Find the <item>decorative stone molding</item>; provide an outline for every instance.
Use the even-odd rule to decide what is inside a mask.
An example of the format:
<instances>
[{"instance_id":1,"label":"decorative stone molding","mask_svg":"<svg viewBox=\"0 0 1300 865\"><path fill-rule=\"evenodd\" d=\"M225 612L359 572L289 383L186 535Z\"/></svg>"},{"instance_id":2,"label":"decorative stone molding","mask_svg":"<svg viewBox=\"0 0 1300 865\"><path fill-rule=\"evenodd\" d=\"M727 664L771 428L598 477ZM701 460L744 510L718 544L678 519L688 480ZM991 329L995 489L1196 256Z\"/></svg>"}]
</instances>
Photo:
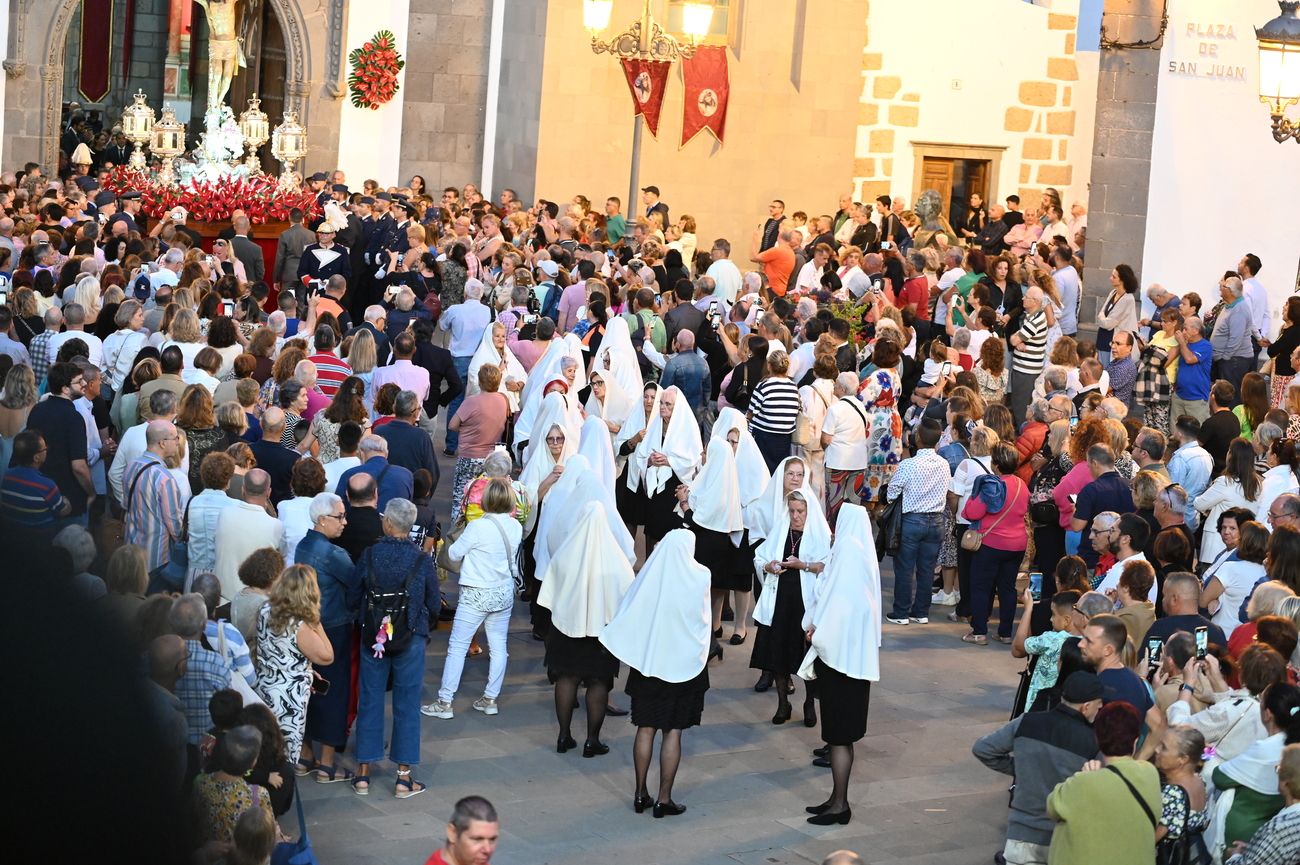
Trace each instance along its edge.
<instances>
[{"instance_id":1,"label":"decorative stone molding","mask_svg":"<svg viewBox=\"0 0 1300 865\"><path fill-rule=\"evenodd\" d=\"M10 15L9 28L10 34L8 50L8 58L4 60L2 65L9 78L22 78L26 71L25 53L26 49L26 27L30 0L13 0Z\"/></svg>"},{"instance_id":2,"label":"decorative stone molding","mask_svg":"<svg viewBox=\"0 0 1300 865\"><path fill-rule=\"evenodd\" d=\"M343 64L346 23L345 18L346 5L345 0L331 0L328 10L326 37L326 62L324 94L330 99L340 99L347 93L343 83Z\"/></svg>"}]
</instances>

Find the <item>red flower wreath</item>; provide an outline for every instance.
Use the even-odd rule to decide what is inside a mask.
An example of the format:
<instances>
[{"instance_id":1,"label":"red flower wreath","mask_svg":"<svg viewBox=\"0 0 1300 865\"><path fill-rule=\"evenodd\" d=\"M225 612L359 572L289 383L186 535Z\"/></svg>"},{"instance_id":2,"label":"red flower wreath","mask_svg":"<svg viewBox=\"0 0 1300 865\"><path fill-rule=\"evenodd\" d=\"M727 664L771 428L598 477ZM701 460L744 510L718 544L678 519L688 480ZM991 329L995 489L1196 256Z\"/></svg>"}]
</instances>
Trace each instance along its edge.
<instances>
[{"instance_id":1,"label":"red flower wreath","mask_svg":"<svg viewBox=\"0 0 1300 865\"><path fill-rule=\"evenodd\" d=\"M380 31L360 48L351 51L348 58L351 69L348 81L352 104L356 107L363 107L375 110L392 99L399 89L398 74L404 67L405 63L396 49L395 35L389 31Z\"/></svg>"},{"instance_id":2,"label":"red flower wreath","mask_svg":"<svg viewBox=\"0 0 1300 865\"><path fill-rule=\"evenodd\" d=\"M227 177L212 181L193 181L185 186L165 187L142 172L134 171L125 166L119 166L107 177L106 188L118 193L129 189L143 192L143 210L147 215L160 218L176 206L182 206L196 222L216 222L230 219L232 212L237 209L243 210L253 224L288 221L291 209L300 208L309 220L321 212L315 196L309 189L291 193L280 189L276 178L269 175L249 177Z\"/></svg>"}]
</instances>

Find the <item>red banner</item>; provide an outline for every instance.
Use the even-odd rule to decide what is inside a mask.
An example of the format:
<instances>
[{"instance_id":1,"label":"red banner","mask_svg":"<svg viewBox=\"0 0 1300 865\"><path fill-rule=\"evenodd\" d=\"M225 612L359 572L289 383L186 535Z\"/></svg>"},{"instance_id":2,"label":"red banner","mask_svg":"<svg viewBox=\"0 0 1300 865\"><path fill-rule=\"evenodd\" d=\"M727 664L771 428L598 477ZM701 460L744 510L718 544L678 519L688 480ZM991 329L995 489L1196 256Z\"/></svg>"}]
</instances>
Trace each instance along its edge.
<instances>
[{"instance_id":1,"label":"red banner","mask_svg":"<svg viewBox=\"0 0 1300 865\"><path fill-rule=\"evenodd\" d=\"M621 62L634 104L634 115L639 114L644 117L652 135L657 137L657 132L670 65L669 61L656 61L624 59Z\"/></svg>"},{"instance_id":2,"label":"red banner","mask_svg":"<svg viewBox=\"0 0 1300 865\"><path fill-rule=\"evenodd\" d=\"M682 60L682 71L685 93L681 146L683 147L700 131L707 129L715 136L719 143L723 143L729 97L729 79L726 48L721 46L702 46L697 47L695 55L691 58Z\"/></svg>"},{"instance_id":3,"label":"red banner","mask_svg":"<svg viewBox=\"0 0 1300 865\"><path fill-rule=\"evenodd\" d=\"M124 80L129 77L133 46L133 40L136 0L126 0L127 4L125 12L124 29L122 44L122 76Z\"/></svg>"},{"instance_id":4,"label":"red banner","mask_svg":"<svg viewBox=\"0 0 1300 865\"><path fill-rule=\"evenodd\" d=\"M78 91L87 102L98 102L108 95L110 88L114 0L82 0L81 11L79 58Z\"/></svg>"}]
</instances>

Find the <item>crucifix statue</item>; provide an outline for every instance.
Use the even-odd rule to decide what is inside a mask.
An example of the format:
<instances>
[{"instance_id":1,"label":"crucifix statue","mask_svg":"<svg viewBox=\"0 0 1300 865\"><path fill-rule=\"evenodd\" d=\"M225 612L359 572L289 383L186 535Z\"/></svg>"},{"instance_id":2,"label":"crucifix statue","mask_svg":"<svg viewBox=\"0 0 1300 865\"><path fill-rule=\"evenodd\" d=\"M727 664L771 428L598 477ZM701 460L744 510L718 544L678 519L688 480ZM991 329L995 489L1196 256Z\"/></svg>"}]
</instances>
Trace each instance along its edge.
<instances>
[{"instance_id":1,"label":"crucifix statue","mask_svg":"<svg viewBox=\"0 0 1300 865\"><path fill-rule=\"evenodd\" d=\"M232 82L240 67L246 67L247 63L240 45L236 8L240 0L193 0L205 10L209 31L208 40L208 87L207 106L209 110L224 104Z\"/></svg>"}]
</instances>

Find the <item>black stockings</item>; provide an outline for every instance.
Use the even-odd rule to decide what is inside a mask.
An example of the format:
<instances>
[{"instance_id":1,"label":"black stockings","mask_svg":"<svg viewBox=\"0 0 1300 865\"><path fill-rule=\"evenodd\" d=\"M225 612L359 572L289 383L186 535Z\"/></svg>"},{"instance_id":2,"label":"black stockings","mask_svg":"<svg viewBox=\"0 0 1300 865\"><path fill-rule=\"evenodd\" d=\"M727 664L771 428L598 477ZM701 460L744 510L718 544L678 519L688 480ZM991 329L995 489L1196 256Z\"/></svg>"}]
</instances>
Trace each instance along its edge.
<instances>
[{"instance_id":1,"label":"black stockings","mask_svg":"<svg viewBox=\"0 0 1300 865\"><path fill-rule=\"evenodd\" d=\"M660 752L660 776L658 801L666 803L671 800L672 789L681 758L681 730L667 730L662 732L662 740ZM634 745L634 763L636 778L636 795L648 798L647 779L649 767L653 754L653 746L656 730L649 727L638 727Z\"/></svg>"},{"instance_id":2,"label":"black stockings","mask_svg":"<svg viewBox=\"0 0 1300 865\"><path fill-rule=\"evenodd\" d=\"M609 688L607 681L592 679L586 688L587 734L587 741L594 743L598 742L608 706ZM557 678L554 695L556 714L561 736L570 736L572 717L577 698L577 692L581 679L577 676L566 676Z\"/></svg>"},{"instance_id":3,"label":"black stockings","mask_svg":"<svg viewBox=\"0 0 1300 865\"><path fill-rule=\"evenodd\" d=\"M840 813L848 808L848 788L854 757L854 750L852 745L829 745L829 752L833 784L833 789L830 797L824 804L828 813Z\"/></svg>"},{"instance_id":4,"label":"black stockings","mask_svg":"<svg viewBox=\"0 0 1300 865\"><path fill-rule=\"evenodd\" d=\"M569 737L579 680L578 676L562 676L557 679L554 689L555 708L561 736Z\"/></svg>"}]
</instances>

